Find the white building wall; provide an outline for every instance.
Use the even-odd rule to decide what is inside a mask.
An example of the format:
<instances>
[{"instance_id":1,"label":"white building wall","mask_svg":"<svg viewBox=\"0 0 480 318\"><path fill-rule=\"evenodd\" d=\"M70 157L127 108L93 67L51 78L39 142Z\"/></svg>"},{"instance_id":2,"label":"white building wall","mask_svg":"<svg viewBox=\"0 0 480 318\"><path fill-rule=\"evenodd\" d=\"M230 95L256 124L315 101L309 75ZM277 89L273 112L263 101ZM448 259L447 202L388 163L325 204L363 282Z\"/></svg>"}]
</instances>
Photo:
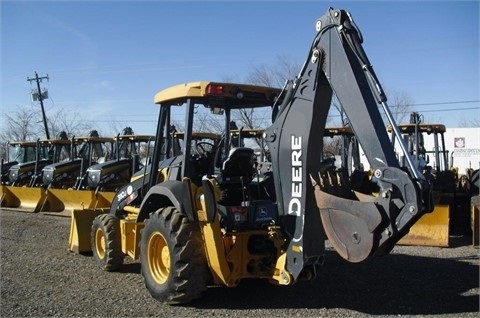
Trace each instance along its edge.
<instances>
[{"instance_id":1,"label":"white building wall","mask_svg":"<svg viewBox=\"0 0 480 318\"><path fill-rule=\"evenodd\" d=\"M450 165L459 168L459 172L460 174L464 173L466 168L479 169L480 167L480 127L476 127L472 128L446 128L445 138L446 148L449 152L451 156Z\"/></svg>"},{"instance_id":2,"label":"white building wall","mask_svg":"<svg viewBox=\"0 0 480 318\"><path fill-rule=\"evenodd\" d=\"M458 167L459 174L464 174L467 168L478 169L480 168L480 127L466 128L449 128L447 127L444 135L445 141L445 148L448 152L448 161L449 167ZM434 151L434 141L433 134L431 135L424 134L424 146L427 151ZM361 160L366 170L368 170L370 166L362 150L360 152ZM431 154L429 154L429 166L436 167L435 157ZM440 137L439 139L439 147L442 147ZM400 147L396 144L397 153Z\"/></svg>"}]
</instances>

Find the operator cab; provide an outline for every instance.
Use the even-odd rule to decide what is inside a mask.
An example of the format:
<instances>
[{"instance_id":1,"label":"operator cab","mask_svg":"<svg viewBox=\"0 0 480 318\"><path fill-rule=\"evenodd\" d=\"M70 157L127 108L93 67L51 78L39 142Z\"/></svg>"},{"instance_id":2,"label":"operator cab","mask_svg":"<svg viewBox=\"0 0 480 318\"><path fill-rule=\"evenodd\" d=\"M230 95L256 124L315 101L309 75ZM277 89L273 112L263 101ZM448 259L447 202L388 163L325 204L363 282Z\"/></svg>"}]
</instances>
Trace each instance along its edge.
<instances>
[{"instance_id":1,"label":"operator cab","mask_svg":"<svg viewBox=\"0 0 480 318\"><path fill-rule=\"evenodd\" d=\"M17 141L7 142L7 154L8 162L1 162L1 184L8 185L9 183L9 169L15 165L31 161L35 161L36 155L37 142ZM46 148L44 151L46 152Z\"/></svg>"},{"instance_id":2,"label":"operator cab","mask_svg":"<svg viewBox=\"0 0 480 318\"><path fill-rule=\"evenodd\" d=\"M100 161L104 160L114 141L113 138L109 138L99 137L97 130L92 130L88 136L71 138L71 152L70 157L62 161L48 165L43 168L43 186L47 188L73 188L77 189L79 187L76 186L88 167Z\"/></svg>"},{"instance_id":3,"label":"operator cab","mask_svg":"<svg viewBox=\"0 0 480 318\"><path fill-rule=\"evenodd\" d=\"M9 181L12 186L41 186L43 183L43 168L47 165L64 160L70 156L71 146L69 141L65 132L61 132L58 137L58 139L37 140L36 145L36 152L33 160L13 165L9 170Z\"/></svg>"},{"instance_id":4,"label":"operator cab","mask_svg":"<svg viewBox=\"0 0 480 318\"><path fill-rule=\"evenodd\" d=\"M207 179L214 180L217 186L215 190L220 192L216 203L218 212L224 226L229 230L240 230L266 226L277 219L277 208L275 202L275 194L268 155L263 139L263 129L239 128L236 123L241 123L242 113L254 113L259 115L251 118L259 118L259 126L270 126L272 107L281 93L280 89L241 84L204 82L194 82L174 86L161 91L155 95L155 103L160 105L160 116L156 139L164 142L161 153L157 153L152 163L164 167L162 181L179 180L186 177L197 187L207 191L203 181ZM185 117L185 127L181 144L181 152L174 158L170 158L171 164L166 167L165 160L161 160L161 154L172 152L175 144L166 136L173 116L178 117L179 112L183 113L180 118ZM207 128L221 133L221 138L212 143L197 142L195 132ZM150 180L151 188L157 183L153 174ZM159 170L153 166L153 171ZM201 149L205 146L209 149ZM178 173L172 173L172 169Z\"/></svg>"},{"instance_id":5,"label":"operator cab","mask_svg":"<svg viewBox=\"0 0 480 318\"><path fill-rule=\"evenodd\" d=\"M122 133L113 138L113 149L111 159L103 162L99 162L88 167L85 173L81 178L81 182L78 185L78 189L87 189L107 191L115 191L130 181L133 175L145 167L143 163L147 163L150 161L149 156L151 144L155 139L154 136L134 134L130 127L126 127Z\"/></svg>"}]
</instances>

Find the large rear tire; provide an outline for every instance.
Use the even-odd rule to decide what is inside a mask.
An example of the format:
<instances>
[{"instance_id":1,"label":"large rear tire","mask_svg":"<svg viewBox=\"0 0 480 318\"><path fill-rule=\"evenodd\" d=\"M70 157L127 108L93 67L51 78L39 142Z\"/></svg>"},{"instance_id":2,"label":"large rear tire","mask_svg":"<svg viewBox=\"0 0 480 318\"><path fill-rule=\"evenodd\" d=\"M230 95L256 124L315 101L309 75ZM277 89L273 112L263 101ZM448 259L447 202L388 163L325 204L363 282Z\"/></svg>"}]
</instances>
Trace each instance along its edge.
<instances>
[{"instance_id":1,"label":"large rear tire","mask_svg":"<svg viewBox=\"0 0 480 318\"><path fill-rule=\"evenodd\" d=\"M91 237L91 241L93 256L96 262L103 270L110 271L114 271L119 269L123 265L124 255L121 250L120 225L119 219L115 216L111 214L100 214L94 220L92 226Z\"/></svg>"},{"instance_id":2,"label":"large rear tire","mask_svg":"<svg viewBox=\"0 0 480 318\"><path fill-rule=\"evenodd\" d=\"M150 214L142 233L140 258L141 264L141 269L145 284L150 293L155 299L172 304L179 304L186 303L201 296L206 287L211 274L208 268L203 246L201 233L197 224L190 222L186 216L182 214L174 207L167 207Z\"/></svg>"}]
</instances>

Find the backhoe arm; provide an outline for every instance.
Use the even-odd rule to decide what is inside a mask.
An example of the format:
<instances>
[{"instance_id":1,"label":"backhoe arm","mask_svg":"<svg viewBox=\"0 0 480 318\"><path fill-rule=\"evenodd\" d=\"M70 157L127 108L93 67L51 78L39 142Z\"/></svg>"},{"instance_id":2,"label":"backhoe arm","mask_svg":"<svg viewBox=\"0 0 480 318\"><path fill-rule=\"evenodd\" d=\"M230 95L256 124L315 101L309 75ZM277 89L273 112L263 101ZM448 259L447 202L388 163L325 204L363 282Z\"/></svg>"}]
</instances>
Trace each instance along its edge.
<instances>
[{"instance_id":1,"label":"backhoe arm","mask_svg":"<svg viewBox=\"0 0 480 318\"><path fill-rule=\"evenodd\" d=\"M323 253L325 234L340 255L351 262L359 262L371 255L386 254L423 213L431 211L430 187L410 158L408 171L401 170L379 110L379 104L383 107L390 124L398 130L386 102L386 97L362 47L362 37L348 12L330 8L316 23L317 34L304 65L298 77L287 85L283 103L274 109L273 125L266 130L265 137L269 145L274 169L274 175L278 205L288 242L287 253L287 269L296 278L305 266L315 263ZM335 93L374 172L374 179L379 192L377 196L360 195L350 189L348 183L321 162L320 152L327 117L333 93ZM401 149L406 149L402 142Z\"/></svg>"}]
</instances>

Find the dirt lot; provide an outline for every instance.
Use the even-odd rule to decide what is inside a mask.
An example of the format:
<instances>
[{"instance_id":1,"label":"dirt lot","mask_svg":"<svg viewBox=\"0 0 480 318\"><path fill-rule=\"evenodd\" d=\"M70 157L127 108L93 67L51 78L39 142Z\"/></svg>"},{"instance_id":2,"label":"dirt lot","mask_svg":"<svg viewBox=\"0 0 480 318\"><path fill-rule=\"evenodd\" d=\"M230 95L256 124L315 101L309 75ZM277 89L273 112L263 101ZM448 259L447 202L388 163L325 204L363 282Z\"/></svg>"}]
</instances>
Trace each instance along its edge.
<instances>
[{"instance_id":1,"label":"dirt lot","mask_svg":"<svg viewBox=\"0 0 480 318\"><path fill-rule=\"evenodd\" d=\"M373 259L360 264L348 264L332 251L328 251L325 264L315 281L287 287L274 286L262 281L244 281L236 288L210 288L202 298L187 306L170 306L158 302L151 297L144 286L139 264L131 262L126 264L121 272L111 273L101 271L95 264L91 256L77 255L67 252L70 219L40 214L33 214L0 210L1 248L1 294L0 317L51 316L71 317L76 316L132 317L158 316L163 317L225 316L236 317L359 317L375 315L394 316L479 317L479 250L471 246L470 237L452 237L453 247L445 248L397 246L390 255Z\"/></svg>"}]
</instances>

